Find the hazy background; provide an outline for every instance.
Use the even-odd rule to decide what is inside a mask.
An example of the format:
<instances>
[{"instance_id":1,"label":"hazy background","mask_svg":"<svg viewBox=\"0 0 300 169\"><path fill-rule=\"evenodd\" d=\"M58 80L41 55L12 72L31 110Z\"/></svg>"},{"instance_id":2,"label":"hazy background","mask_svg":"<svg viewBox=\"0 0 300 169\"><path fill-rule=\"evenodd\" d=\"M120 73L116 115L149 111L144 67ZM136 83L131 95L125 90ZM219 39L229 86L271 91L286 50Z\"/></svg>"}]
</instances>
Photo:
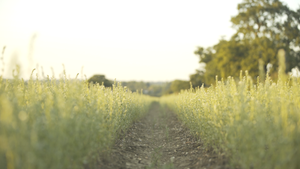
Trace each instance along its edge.
<instances>
[{"instance_id":1,"label":"hazy background","mask_svg":"<svg viewBox=\"0 0 300 169\"><path fill-rule=\"evenodd\" d=\"M30 72L36 65L43 66L45 74L52 76L50 67L54 67L56 79L62 71L62 64L64 63L68 74L73 79L81 70L84 65L84 73L88 78L94 74L105 74L108 79L116 79L122 81L130 80L157 81L170 81L176 79L188 80L190 74L194 73L195 69L199 69L199 58L193 54L197 46L209 47L217 43L222 36L228 38L235 32L231 27L230 17L237 14L237 4L243 0L232 0L228 1L220 0L201 1L197 0L180 1L172 0L153 0L149 1L133 0L83 1L69 0L0 0L0 47L7 46L4 57L5 67L4 78L11 78L11 69L9 65L16 63L21 64L22 77L28 79ZM299 0L282 0L292 9L296 9L300 4ZM36 34L36 39L31 37ZM31 54L29 48L33 49Z\"/></svg>"}]
</instances>

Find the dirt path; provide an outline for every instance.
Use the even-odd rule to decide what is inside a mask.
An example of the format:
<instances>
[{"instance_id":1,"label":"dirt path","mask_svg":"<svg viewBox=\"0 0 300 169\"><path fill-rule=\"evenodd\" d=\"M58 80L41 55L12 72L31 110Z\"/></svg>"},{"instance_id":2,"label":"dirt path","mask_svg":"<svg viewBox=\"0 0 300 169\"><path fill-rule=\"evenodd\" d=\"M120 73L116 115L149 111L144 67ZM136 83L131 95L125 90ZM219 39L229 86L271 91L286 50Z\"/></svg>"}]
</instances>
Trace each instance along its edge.
<instances>
[{"instance_id":1,"label":"dirt path","mask_svg":"<svg viewBox=\"0 0 300 169\"><path fill-rule=\"evenodd\" d=\"M171 169L176 168L181 169L204 168L208 169L213 168L219 169L226 168L226 161L219 155L217 155L204 149L200 141L192 137L188 129L187 129L180 123L172 112L163 108L157 103L153 103L148 114L139 121L133 124L126 134L116 141L116 143L108 160L102 160L98 166L105 169L147 169L158 168Z\"/></svg>"}]
</instances>

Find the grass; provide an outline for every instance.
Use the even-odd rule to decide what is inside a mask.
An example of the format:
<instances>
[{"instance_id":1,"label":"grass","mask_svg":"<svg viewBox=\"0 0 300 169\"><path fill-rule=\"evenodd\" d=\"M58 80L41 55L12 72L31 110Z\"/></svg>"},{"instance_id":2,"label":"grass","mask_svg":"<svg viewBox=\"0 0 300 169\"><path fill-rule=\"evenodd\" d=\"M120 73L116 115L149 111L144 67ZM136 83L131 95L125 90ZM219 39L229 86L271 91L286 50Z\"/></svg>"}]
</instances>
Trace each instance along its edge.
<instances>
[{"instance_id":1,"label":"grass","mask_svg":"<svg viewBox=\"0 0 300 169\"><path fill-rule=\"evenodd\" d=\"M215 151L226 154L230 159L232 167L247 168L262 168L266 169L283 168L288 168L295 169L300 166L300 79L295 77L290 77L279 71L279 80L275 83L267 76L265 80L254 84L246 72L245 76L241 76L240 80L237 81L230 77L225 80L216 80L216 85L206 89L202 87L197 89L192 89L184 91L177 95L166 96L161 99L161 103L169 106L190 129L194 134L204 142L206 147L213 147Z\"/></svg>"},{"instance_id":2,"label":"grass","mask_svg":"<svg viewBox=\"0 0 300 169\"><path fill-rule=\"evenodd\" d=\"M3 80L0 76L0 168L17 169L33 169L80 168L85 164L89 163L98 158L99 154L104 154L108 152L114 140L122 130L126 130L134 120L136 120L146 112L152 100L148 97L138 93L133 93L119 84L115 84L110 88L98 85L90 85L85 81L67 79L66 77L60 79L59 84L54 78L41 81L30 79L27 83L16 77L12 80Z\"/></svg>"}]
</instances>

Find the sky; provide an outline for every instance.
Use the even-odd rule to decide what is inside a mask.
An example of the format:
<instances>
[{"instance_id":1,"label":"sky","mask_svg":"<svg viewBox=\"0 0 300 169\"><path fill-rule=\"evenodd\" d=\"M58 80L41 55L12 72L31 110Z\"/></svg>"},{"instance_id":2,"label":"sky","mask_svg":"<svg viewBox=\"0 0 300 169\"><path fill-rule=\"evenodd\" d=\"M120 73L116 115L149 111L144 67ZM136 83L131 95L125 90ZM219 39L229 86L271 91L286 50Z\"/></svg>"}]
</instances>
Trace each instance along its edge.
<instances>
[{"instance_id":1,"label":"sky","mask_svg":"<svg viewBox=\"0 0 300 169\"><path fill-rule=\"evenodd\" d=\"M35 77L37 72L41 78L41 66L45 75L53 76L51 66L57 79L65 66L67 77L74 78L80 72L79 78L84 75L88 78L95 74L103 74L109 79L115 79L119 81L127 81L131 80L142 81L171 81L177 79L188 80L190 75L200 68L199 59L194 53L197 46L208 47L217 43L224 35L226 40L235 32L230 21L231 17L237 14L237 5L243 0L212 0L208 1L198 0L102 0L0 0L0 50L5 45L4 61L4 78L11 78L14 64L20 65L20 76L25 79L29 79L32 69L36 68ZM298 8L300 4L299 0L283 0L292 9ZM0 71L3 65L0 61Z\"/></svg>"}]
</instances>

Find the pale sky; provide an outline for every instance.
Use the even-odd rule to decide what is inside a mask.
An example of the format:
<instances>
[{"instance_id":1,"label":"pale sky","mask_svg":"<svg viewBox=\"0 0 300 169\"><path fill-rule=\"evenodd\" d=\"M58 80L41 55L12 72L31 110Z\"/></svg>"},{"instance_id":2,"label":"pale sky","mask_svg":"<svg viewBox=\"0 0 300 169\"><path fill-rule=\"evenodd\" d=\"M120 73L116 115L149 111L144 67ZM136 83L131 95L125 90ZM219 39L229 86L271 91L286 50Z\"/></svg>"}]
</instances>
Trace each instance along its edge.
<instances>
[{"instance_id":1,"label":"pale sky","mask_svg":"<svg viewBox=\"0 0 300 169\"><path fill-rule=\"evenodd\" d=\"M83 71L88 78L95 74L104 74L107 78L122 81L134 80L153 81L171 81L175 79L188 80L190 74L200 67L198 57L193 54L197 46L207 47L216 44L222 36L228 38L235 32L231 27L230 17L237 14L237 6L242 0L124 0L23 0L0 0L0 48L6 45L6 51L4 55L5 68L4 77L7 78L11 77L11 65L17 63L21 65L22 77L28 79L31 69L43 66L46 75L52 76L50 67L54 67L56 79L62 71L62 64L65 65L67 74L73 79L77 73L81 73L81 67L85 66ZM291 9L296 9L300 4L299 0L283 0ZM29 54L30 40L34 33L38 34L33 45L33 54ZM0 61L0 71L3 65Z\"/></svg>"}]
</instances>

